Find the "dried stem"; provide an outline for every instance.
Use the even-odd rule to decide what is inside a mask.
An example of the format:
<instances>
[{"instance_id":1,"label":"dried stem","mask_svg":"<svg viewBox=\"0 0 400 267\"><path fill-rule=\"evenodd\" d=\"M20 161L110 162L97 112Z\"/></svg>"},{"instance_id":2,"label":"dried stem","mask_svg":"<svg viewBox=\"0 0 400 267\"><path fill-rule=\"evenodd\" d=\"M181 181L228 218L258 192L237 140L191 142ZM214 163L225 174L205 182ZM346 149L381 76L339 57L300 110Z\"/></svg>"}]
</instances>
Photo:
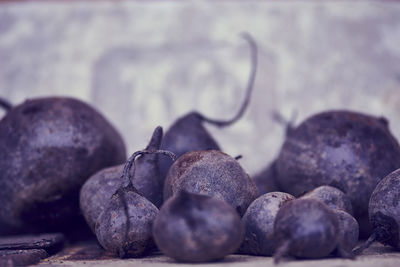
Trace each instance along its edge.
<instances>
[{"instance_id":1,"label":"dried stem","mask_svg":"<svg viewBox=\"0 0 400 267\"><path fill-rule=\"evenodd\" d=\"M130 156L124 167L123 174L122 172L121 178L123 182L121 187L117 191L115 194L118 195L119 198L123 207L126 218L126 224L124 236L124 239L118 252L119 257L123 258L128 255L128 251L129 246L128 237L130 226L131 228L129 217L129 208L126 199L126 195L125 195L127 191L133 191L138 193L133 185L132 180L132 176L130 171L133 166L133 176L135 171L135 161L138 156L149 154L160 154L168 156L174 161L176 159L176 155L170 151L162 150L142 150L134 153ZM162 136L162 131L161 127L157 127L153 134L153 137L157 137L160 133L160 128Z\"/></svg>"},{"instance_id":2,"label":"dried stem","mask_svg":"<svg viewBox=\"0 0 400 267\"><path fill-rule=\"evenodd\" d=\"M353 250L353 253L356 255L358 255L366 249L374 242L375 242L378 236L376 231L374 231L372 235L368 238L366 242L357 248Z\"/></svg>"},{"instance_id":3,"label":"dried stem","mask_svg":"<svg viewBox=\"0 0 400 267\"><path fill-rule=\"evenodd\" d=\"M288 255L291 243L291 241L289 240L285 240L276 250L274 256L274 263L277 264L279 263L284 256Z\"/></svg>"},{"instance_id":4,"label":"dried stem","mask_svg":"<svg viewBox=\"0 0 400 267\"><path fill-rule=\"evenodd\" d=\"M0 98L0 107L4 109L6 112L10 110L11 108L12 110L13 105L7 100L3 98Z\"/></svg>"},{"instance_id":5,"label":"dried stem","mask_svg":"<svg viewBox=\"0 0 400 267\"><path fill-rule=\"evenodd\" d=\"M235 116L229 120L217 120L208 118L196 112L197 115L204 121L215 125L219 127L223 127L228 126L234 123L242 117L247 108L249 104L254 85L257 68L257 44L249 33L243 32L245 33L241 33L241 37L245 39L248 43L250 48L251 56L251 69L246 88L246 93L245 98L239 110Z\"/></svg>"}]
</instances>

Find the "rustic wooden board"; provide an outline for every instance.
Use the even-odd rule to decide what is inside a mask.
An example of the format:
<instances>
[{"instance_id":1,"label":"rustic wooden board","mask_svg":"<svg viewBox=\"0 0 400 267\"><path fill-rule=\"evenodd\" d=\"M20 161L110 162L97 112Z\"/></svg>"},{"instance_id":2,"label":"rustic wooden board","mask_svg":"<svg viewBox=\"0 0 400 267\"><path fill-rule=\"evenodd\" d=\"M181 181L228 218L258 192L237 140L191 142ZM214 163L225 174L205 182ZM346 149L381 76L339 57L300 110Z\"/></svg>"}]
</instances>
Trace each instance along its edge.
<instances>
[{"instance_id":1,"label":"rustic wooden board","mask_svg":"<svg viewBox=\"0 0 400 267\"><path fill-rule=\"evenodd\" d=\"M31 249L27 250L0 250L0 266L5 267L21 266L25 266L29 265L36 264L42 259L47 257L48 253L43 249Z\"/></svg>"},{"instance_id":2,"label":"rustic wooden board","mask_svg":"<svg viewBox=\"0 0 400 267\"><path fill-rule=\"evenodd\" d=\"M17 250L38 249L44 249L48 254L53 254L59 251L63 246L65 239L63 234L59 233L49 233L51 234L30 235L8 236L4 237L0 237L0 250Z\"/></svg>"}]
</instances>

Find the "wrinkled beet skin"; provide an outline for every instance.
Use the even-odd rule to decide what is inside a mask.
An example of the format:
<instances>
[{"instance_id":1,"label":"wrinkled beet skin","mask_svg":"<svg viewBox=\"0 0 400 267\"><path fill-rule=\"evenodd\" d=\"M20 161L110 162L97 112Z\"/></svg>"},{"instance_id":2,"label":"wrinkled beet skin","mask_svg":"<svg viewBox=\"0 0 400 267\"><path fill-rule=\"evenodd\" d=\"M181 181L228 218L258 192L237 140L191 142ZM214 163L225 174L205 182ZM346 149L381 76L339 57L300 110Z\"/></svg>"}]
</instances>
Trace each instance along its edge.
<instances>
[{"instance_id":1,"label":"wrinkled beet skin","mask_svg":"<svg viewBox=\"0 0 400 267\"><path fill-rule=\"evenodd\" d=\"M190 113L178 119L166 132L161 145L161 149L173 152L178 158L187 152L205 150L220 150L218 145L203 125L200 117L195 113ZM160 181L163 185L172 163L172 160L161 155L159 157Z\"/></svg>"},{"instance_id":2,"label":"wrinkled beet skin","mask_svg":"<svg viewBox=\"0 0 400 267\"><path fill-rule=\"evenodd\" d=\"M378 234L377 240L386 245L390 245L400 251L400 176L400 168L387 176L379 183L373 192L369 204L369 217L372 225L375 230L381 228L385 229L390 236L388 239L384 239Z\"/></svg>"},{"instance_id":3,"label":"wrinkled beet skin","mask_svg":"<svg viewBox=\"0 0 400 267\"><path fill-rule=\"evenodd\" d=\"M124 164L104 169L98 172L89 178L81 188L80 197L80 207L86 221L94 233L95 230L95 224L99 215L102 213L108 204L112 196L122 184L121 174L124 168Z\"/></svg>"},{"instance_id":4,"label":"wrinkled beet skin","mask_svg":"<svg viewBox=\"0 0 400 267\"><path fill-rule=\"evenodd\" d=\"M155 206L149 201L135 192L131 191L127 191L124 193L128 208L129 220L129 228L126 243L124 243L125 237L125 231L127 224L125 211L122 203L123 199L117 194L113 195L113 196L104 210L99 216L95 225L95 230L97 238L102 247L108 251L118 254L121 245L124 244L128 256L134 257L141 256L154 246L154 243L152 237L152 225L159 212L156 206Z\"/></svg>"},{"instance_id":5,"label":"wrinkled beet skin","mask_svg":"<svg viewBox=\"0 0 400 267\"><path fill-rule=\"evenodd\" d=\"M341 247L343 249L349 252L356 246L358 241L359 235L359 227L358 223L355 218L348 213L342 210L337 209L333 209L338 218L339 225L338 242L338 243Z\"/></svg>"},{"instance_id":6,"label":"wrinkled beet skin","mask_svg":"<svg viewBox=\"0 0 400 267\"><path fill-rule=\"evenodd\" d=\"M292 195L281 192L271 192L263 195L254 200L248 208L242 219L242 221L245 227L245 238L239 250L240 253L254 255L270 256L274 253L277 242L274 237L274 221L280 207L289 201L295 199Z\"/></svg>"},{"instance_id":7,"label":"wrinkled beet skin","mask_svg":"<svg viewBox=\"0 0 400 267\"><path fill-rule=\"evenodd\" d=\"M302 196L301 198L313 198L321 201L329 207L333 209L336 209L344 211L352 215L353 211L351 203L349 198L344 192L339 189L329 186L320 186Z\"/></svg>"},{"instance_id":8,"label":"wrinkled beet skin","mask_svg":"<svg viewBox=\"0 0 400 267\"><path fill-rule=\"evenodd\" d=\"M275 180L277 176L276 165L276 161L274 161L259 173L253 177L252 177L258 189L260 196L266 193L271 192L276 192L281 191L281 190Z\"/></svg>"},{"instance_id":9,"label":"wrinkled beet skin","mask_svg":"<svg viewBox=\"0 0 400 267\"><path fill-rule=\"evenodd\" d=\"M153 228L153 235L158 248L166 255L179 261L188 262L206 262L221 259L227 255L236 251L243 239L244 232L243 225L239 216L233 208L225 202L218 199L203 195L193 194L183 192L183 195L179 194L167 200L160 210L159 214L154 223Z\"/></svg>"},{"instance_id":10,"label":"wrinkled beet skin","mask_svg":"<svg viewBox=\"0 0 400 267\"><path fill-rule=\"evenodd\" d=\"M125 164L120 165L107 168L96 173L87 180L81 189L80 196L80 206L83 214L90 228L94 231L95 222L100 214L108 204L111 197L122 184L123 180L121 176L123 172ZM135 166L131 168L130 172L132 176L131 180L133 185L138 192L158 207L160 207L162 203L162 186L159 181L159 175L160 175L157 162L158 158L158 154L144 154L135 160ZM159 148L162 136L162 134L154 139L152 138L146 149L149 150L155 150Z\"/></svg>"},{"instance_id":11,"label":"wrinkled beet skin","mask_svg":"<svg viewBox=\"0 0 400 267\"><path fill-rule=\"evenodd\" d=\"M214 150L208 151L202 151L188 152L175 161L171 167L164 185L164 201L181 190L185 190L192 193L197 193L204 194L224 200L235 208L242 217L250 203L258 196L258 190L254 183L235 159L222 152Z\"/></svg>"},{"instance_id":12,"label":"wrinkled beet skin","mask_svg":"<svg viewBox=\"0 0 400 267\"><path fill-rule=\"evenodd\" d=\"M288 202L279 209L274 224L274 232L279 245L288 240L291 242L289 253L290 255L302 258L320 258L328 256L336 247L338 243L338 238L339 224L337 216L331 209L321 202L313 199L298 199Z\"/></svg>"},{"instance_id":13,"label":"wrinkled beet skin","mask_svg":"<svg viewBox=\"0 0 400 267\"><path fill-rule=\"evenodd\" d=\"M368 201L373 190L379 181L388 174L400 166L400 146L388 129L387 121L358 113L345 111L332 111L318 114L311 117L290 132L283 146L277 161L277 169L279 178L277 182L284 191L298 196L321 185L330 185L338 188L350 197L353 207L355 217L360 224L360 234L364 236L369 235L371 231L368 221Z\"/></svg>"},{"instance_id":14,"label":"wrinkled beet skin","mask_svg":"<svg viewBox=\"0 0 400 267\"><path fill-rule=\"evenodd\" d=\"M29 100L9 111L0 123L0 189L0 202L2 206L0 213L0 232L8 234L37 231L56 231L71 227L79 212L79 188L89 176L100 169L121 163L125 160L125 148L122 138L103 116L85 103L71 98L61 98L54 97Z\"/></svg>"}]
</instances>

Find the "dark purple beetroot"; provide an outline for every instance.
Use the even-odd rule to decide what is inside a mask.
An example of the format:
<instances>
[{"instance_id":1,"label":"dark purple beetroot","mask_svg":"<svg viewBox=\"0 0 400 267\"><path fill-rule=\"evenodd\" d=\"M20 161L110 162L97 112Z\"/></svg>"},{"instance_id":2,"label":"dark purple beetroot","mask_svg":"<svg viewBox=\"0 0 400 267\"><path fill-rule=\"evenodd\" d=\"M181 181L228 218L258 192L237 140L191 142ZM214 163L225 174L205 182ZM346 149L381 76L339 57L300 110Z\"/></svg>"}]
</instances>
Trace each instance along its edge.
<instances>
[{"instance_id":1,"label":"dark purple beetroot","mask_svg":"<svg viewBox=\"0 0 400 267\"><path fill-rule=\"evenodd\" d=\"M251 70L247 86L245 99L237 114L232 119L225 121L210 119L195 111L191 112L176 120L168 130L162 142L161 149L171 151L179 157L187 152L205 150L220 150L219 146L203 125L203 121L219 127L223 127L228 126L234 123L242 117L249 103L255 79L257 63L257 47L255 42L249 34L243 34L242 36L249 44L251 52ZM161 175L161 182L163 183L166 178L168 171L172 164L172 162L166 158L160 158L159 163Z\"/></svg>"},{"instance_id":2,"label":"dark purple beetroot","mask_svg":"<svg viewBox=\"0 0 400 267\"><path fill-rule=\"evenodd\" d=\"M359 234L359 226L357 220L352 216L348 213L342 210L336 209L332 209L336 214L338 218L339 225L338 242L338 246L336 250L336 255L346 258L353 258L352 249L357 245Z\"/></svg>"},{"instance_id":3,"label":"dark purple beetroot","mask_svg":"<svg viewBox=\"0 0 400 267\"><path fill-rule=\"evenodd\" d=\"M0 233L8 233L63 231L65 229L75 229L74 223L80 218L79 205L79 189L90 175L103 168L124 162L126 158L123 140L117 131L101 114L85 103L75 99L59 97L49 97L29 100L9 110L5 116L0 122L0 184L0 202L3 206L0 210Z\"/></svg>"},{"instance_id":4,"label":"dark purple beetroot","mask_svg":"<svg viewBox=\"0 0 400 267\"><path fill-rule=\"evenodd\" d=\"M339 238L337 234L339 230L339 224L338 219L334 211L318 200L312 199L297 199L288 202L279 209L274 224L275 237L279 245L276 250L274 257L276 263L284 256L289 255L301 258L322 258L327 256L335 249L338 244Z\"/></svg>"},{"instance_id":5,"label":"dark purple beetroot","mask_svg":"<svg viewBox=\"0 0 400 267\"><path fill-rule=\"evenodd\" d=\"M277 169L279 178L277 181L282 190L297 196L302 194L322 185L328 185L338 188L348 195L351 200L355 217L360 225L360 235L365 237L371 230L368 221L368 201L374 188L381 179L394 170L400 167L400 146L389 130L387 120L349 111L328 111L310 117L297 127L291 130L288 135L277 160Z\"/></svg>"},{"instance_id":6,"label":"dark purple beetroot","mask_svg":"<svg viewBox=\"0 0 400 267\"><path fill-rule=\"evenodd\" d=\"M258 191L254 183L236 160L223 152L215 150L199 151L189 152L178 158L171 167L164 185L164 200L183 190L193 193L203 194L215 197L224 200L234 208L242 216L250 204L258 195Z\"/></svg>"},{"instance_id":7,"label":"dark purple beetroot","mask_svg":"<svg viewBox=\"0 0 400 267\"><path fill-rule=\"evenodd\" d=\"M121 185L123 181L121 178L125 164L120 165L104 169L91 176L86 182L81 189L80 196L80 207L85 218L91 229L94 231L95 224L98 217L109 201L111 197ZM141 195L145 197L158 207L160 207L162 203L162 185L160 184L158 164L157 165L158 154L145 154L135 160L135 170L131 169L132 180L132 184ZM162 127L157 127L154 131L148 146L145 150L155 150L159 149L162 137Z\"/></svg>"},{"instance_id":8,"label":"dark purple beetroot","mask_svg":"<svg viewBox=\"0 0 400 267\"><path fill-rule=\"evenodd\" d=\"M152 237L152 225L159 211L155 205L133 190L127 189L123 189L114 194L106 207L101 213L98 218L95 225L95 231L98 241L105 250L112 252L121 257L138 257L143 255L151 249L154 245ZM126 203L126 209L125 211L124 202Z\"/></svg>"},{"instance_id":9,"label":"dark purple beetroot","mask_svg":"<svg viewBox=\"0 0 400 267\"><path fill-rule=\"evenodd\" d=\"M336 209L344 211L352 215L353 213L352 205L348 196L340 190L334 187L330 186L320 186L302 196L301 198L313 198L321 201L329 207L333 209Z\"/></svg>"},{"instance_id":10,"label":"dark purple beetroot","mask_svg":"<svg viewBox=\"0 0 400 267\"><path fill-rule=\"evenodd\" d=\"M136 166L135 161L138 156L150 154L161 154L168 155L174 160L175 156L171 152L159 150L143 150L136 152L130 157L125 165L121 177L122 183L120 187L112 196L110 200L98 217L95 226L95 232L98 240L102 247L108 251L118 254L121 258L126 257L136 257L141 256L150 250L154 245L152 237L152 224L158 213L157 207L139 193L133 185L132 180L135 175Z\"/></svg>"},{"instance_id":11,"label":"dark purple beetroot","mask_svg":"<svg viewBox=\"0 0 400 267\"><path fill-rule=\"evenodd\" d=\"M254 200L248 208L242 219L242 221L245 227L245 235L244 240L239 250L240 253L254 255L270 256L274 253L277 243L274 237L274 221L280 207L289 201L295 199L292 195L281 192L271 192L263 195Z\"/></svg>"},{"instance_id":12,"label":"dark purple beetroot","mask_svg":"<svg viewBox=\"0 0 400 267\"><path fill-rule=\"evenodd\" d=\"M375 240L385 245L389 245L398 250L400 250L400 179L400 169L398 169L391 173L382 180L379 183L373 192L369 204L369 214L370 222L374 230L369 239L359 248L354 251L358 254L371 245Z\"/></svg>"},{"instance_id":13,"label":"dark purple beetroot","mask_svg":"<svg viewBox=\"0 0 400 267\"><path fill-rule=\"evenodd\" d=\"M278 186L275 180L277 176L276 167L276 162L274 161L259 173L253 177L252 178L258 189L260 195L263 195L270 192L277 192L281 191Z\"/></svg>"},{"instance_id":14,"label":"dark purple beetroot","mask_svg":"<svg viewBox=\"0 0 400 267\"><path fill-rule=\"evenodd\" d=\"M224 201L204 195L194 194L183 191L166 201L160 210L159 214L154 222L153 229L153 235L158 248L166 255L178 261L189 262L207 262L222 259L227 255L236 251L243 239L244 229L240 218L234 209Z\"/></svg>"}]
</instances>

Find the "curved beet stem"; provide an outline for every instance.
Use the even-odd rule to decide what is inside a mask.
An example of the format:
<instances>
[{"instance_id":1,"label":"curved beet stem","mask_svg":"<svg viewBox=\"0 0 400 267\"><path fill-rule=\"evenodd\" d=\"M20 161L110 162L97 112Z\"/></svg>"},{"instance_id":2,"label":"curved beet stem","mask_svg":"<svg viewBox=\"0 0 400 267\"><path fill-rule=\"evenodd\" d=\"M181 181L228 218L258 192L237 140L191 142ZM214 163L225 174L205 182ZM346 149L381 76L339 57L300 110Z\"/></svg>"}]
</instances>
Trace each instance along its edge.
<instances>
[{"instance_id":1,"label":"curved beet stem","mask_svg":"<svg viewBox=\"0 0 400 267\"><path fill-rule=\"evenodd\" d=\"M11 103L5 99L1 98L0 99L0 107L4 109L5 111L9 111L13 107Z\"/></svg>"},{"instance_id":2,"label":"curved beet stem","mask_svg":"<svg viewBox=\"0 0 400 267\"><path fill-rule=\"evenodd\" d=\"M295 126L293 126L296 120L298 113L297 115L297 111L293 111L290 119L284 118L282 114L281 115L278 111L274 111L272 115L272 119L285 127L285 135L287 136L293 131L294 127Z\"/></svg>"},{"instance_id":3,"label":"curved beet stem","mask_svg":"<svg viewBox=\"0 0 400 267\"><path fill-rule=\"evenodd\" d=\"M134 165L135 159L139 156L147 154L161 154L167 156L168 156L173 160L171 161L175 161L176 157L176 155L172 152L165 150L142 150L134 153L130 156L126 163L121 177L123 181L122 185L124 186L122 187L128 187L132 186L133 187L131 179L132 178L132 174L130 173L130 169L135 166ZM133 173L134 175L135 168L133 168Z\"/></svg>"},{"instance_id":4,"label":"curved beet stem","mask_svg":"<svg viewBox=\"0 0 400 267\"><path fill-rule=\"evenodd\" d=\"M355 260L355 255L351 250L345 249L342 245L338 245L337 250L338 256L342 258L351 259Z\"/></svg>"},{"instance_id":5,"label":"curved beet stem","mask_svg":"<svg viewBox=\"0 0 400 267\"><path fill-rule=\"evenodd\" d=\"M121 178L123 181L122 186L118 189L114 195L118 195L119 198L123 207L126 218L126 224L123 242L122 242L121 246L118 251L119 257L123 258L127 256L128 252L128 235L130 227L129 212L127 203L125 195L125 192L129 191L133 191L140 194L133 185L132 180L132 176L130 170L133 166L133 175L135 170L135 161L137 157L142 155L149 154L160 154L168 156L175 162L176 155L170 151L162 150L140 150L142 151L137 151L130 156L124 167L123 174L122 172ZM152 141L153 138L157 139L157 137L160 133L160 129L162 134L162 127L157 127L153 134Z\"/></svg>"},{"instance_id":6,"label":"curved beet stem","mask_svg":"<svg viewBox=\"0 0 400 267\"><path fill-rule=\"evenodd\" d=\"M376 231L374 231L372 235L368 238L366 242L357 248L353 250L353 253L356 255L358 255L366 249L374 242L375 242L378 236Z\"/></svg>"},{"instance_id":7,"label":"curved beet stem","mask_svg":"<svg viewBox=\"0 0 400 267\"><path fill-rule=\"evenodd\" d=\"M249 76L246 88L246 93L245 98L238 112L234 117L229 120L217 120L208 118L197 112L195 112L200 118L202 120L220 127L228 126L234 123L242 117L249 104L252 92L254 85L257 68L257 44L249 33L244 32L239 35L243 38L248 42L250 48L251 56L251 65L250 76Z\"/></svg>"},{"instance_id":8,"label":"curved beet stem","mask_svg":"<svg viewBox=\"0 0 400 267\"><path fill-rule=\"evenodd\" d=\"M288 255L289 250L290 248L290 244L291 244L290 240L285 240L276 250L274 256L274 263L277 264L279 263L284 256Z\"/></svg>"}]
</instances>

